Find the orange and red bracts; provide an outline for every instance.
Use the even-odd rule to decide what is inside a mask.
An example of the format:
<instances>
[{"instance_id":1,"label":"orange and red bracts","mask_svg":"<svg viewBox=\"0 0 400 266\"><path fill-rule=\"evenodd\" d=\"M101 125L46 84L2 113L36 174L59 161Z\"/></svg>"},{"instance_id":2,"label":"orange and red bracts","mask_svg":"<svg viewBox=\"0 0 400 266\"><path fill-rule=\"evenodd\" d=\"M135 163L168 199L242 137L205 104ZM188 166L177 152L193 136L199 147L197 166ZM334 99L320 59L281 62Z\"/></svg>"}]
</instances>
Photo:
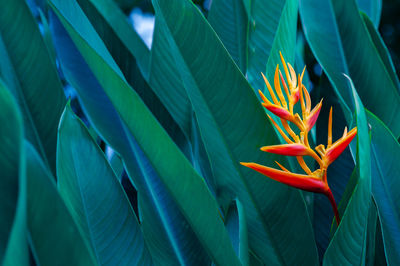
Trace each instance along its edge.
<instances>
[{"instance_id":1,"label":"orange and red bracts","mask_svg":"<svg viewBox=\"0 0 400 266\"><path fill-rule=\"evenodd\" d=\"M330 111L328 125L328 138L326 147L322 144L312 149L309 144L308 139L308 134L317 121L322 105L322 99L311 111L311 99L309 93L302 83L305 67L302 74L297 76L292 66L286 63L281 53L280 55L286 78L286 82L277 64L274 77L274 84L275 90L273 90L266 77L261 73L270 95L272 102L259 90L259 93L263 101L262 105L270 112L279 117L284 130L268 115L269 118L287 144L274 145L261 147L261 150L265 152L289 156L295 156L300 166L304 170L305 174L292 173L276 161L281 170L265 166L251 162L249 163L241 162L241 164L258 172L274 180L293 187L304 190L323 194L327 196L333 208L336 220L339 225L340 219L336 203L328 184L327 179L327 167L346 149L357 133L357 127L348 132L346 127L343 136L332 144L332 107ZM312 172L304 160L302 156L310 156L319 164L319 168ZM301 115L293 112L293 106L300 101L301 109ZM291 124L295 125L298 129L300 133L296 134L291 128ZM286 95L286 98L282 91L282 86Z\"/></svg>"}]
</instances>

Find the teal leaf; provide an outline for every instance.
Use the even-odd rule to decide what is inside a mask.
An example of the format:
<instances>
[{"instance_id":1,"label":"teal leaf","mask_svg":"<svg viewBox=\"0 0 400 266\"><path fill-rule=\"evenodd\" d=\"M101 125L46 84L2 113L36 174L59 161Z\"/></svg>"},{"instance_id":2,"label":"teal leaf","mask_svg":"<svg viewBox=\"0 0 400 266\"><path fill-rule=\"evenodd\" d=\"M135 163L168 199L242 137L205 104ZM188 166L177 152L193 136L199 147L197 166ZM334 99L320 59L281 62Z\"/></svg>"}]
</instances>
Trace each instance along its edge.
<instances>
[{"instance_id":1,"label":"teal leaf","mask_svg":"<svg viewBox=\"0 0 400 266\"><path fill-rule=\"evenodd\" d=\"M155 237L145 236L152 239L147 243L151 254L157 254L153 258L153 262L158 265L165 263L174 264L179 264L178 256L183 261L193 262L208 259L203 249L199 248L192 250L191 245L200 246L197 238L176 204L169 194L140 147L128 131L97 79L89 68L82 56L55 14L51 14L50 18L52 23L54 39L57 43L58 54L67 78L77 88L78 96L87 116L95 129L122 157L128 174L139 193L139 201L143 209L143 230L146 235L154 235ZM82 18L85 24L89 23L85 18L83 13L79 11L72 16ZM102 45L101 40L97 39L96 45ZM162 217L173 217L169 220ZM181 143L181 139L177 139L177 143ZM96 34L93 28L90 32Z\"/></svg>"},{"instance_id":2,"label":"teal leaf","mask_svg":"<svg viewBox=\"0 0 400 266\"><path fill-rule=\"evenodd\" d=\"M244 266L249 265L249 254L248 243L247 228L246 215L243 206L237 198L236 200L232 202L225 217L225 223L236 253Z\"/></svg>"},{"instance_id":3,"label":"teal leaf","mask_svg":"<svg viewBox=\"0 0 400 266\"><path fill-rule=\"evenodd\" d=\"M47 47L39 30L37 23L24 0L10 1L0 1L0 4L8 7L0 9L0 54L2 59L0 62L0 74L9 89L17 100L24 119L25 136L36 148L47 166L48 166L54 174L56 170L55 162L57 129L60 116L65 105L65 98L55 65L50 55Z\"/></svg>"},{"instance_id":4,"label":"teal leaf","mask_svg":"<svg viewBox=\"0 0 400 266\"><path fill-rule=\"evenodd\" d=\"M0 128L0 167L1 171L0 188L0 263L7 266L18 265L29 265L29 259L26 224L26 180L25 157L23 146L23 127L21 114L13 97L7 90L1 80L0 83L0 122L2 126Z\"/></svg>"},{"instance_id":5,"label":"teal leaf","mask_svg":"<svg viewBox=\"0 0 400 266\"><path fill-rule=\"evenodd\" d=\"M323 100L323 104L316 125L317 145L327 143L329 113L331 106L333 110L332 139L335 141L343 136L343 131L346 125L350 131L351 129L347 123L339 101L333 89L326 76L324 74L319 81L319 86L315 90ZM330 229L334 217L331 205L328 199L324 195L318 194L314 194L314 231L320 257L321 260L330 240ZM328 183L336 201L341 203L342 196L346 195L345 191L348 187L348 183L354 169L354 160L348 147L329 167L327 173ZM349 191L349 198L355 188ZM341 208L339 203L339 211L342 215Z\"/></svg>"},{"instance_id":6,"label":"teal leaf","mask_svg":"<svg viewBox=\"0 0 400 266\"><path fill-rule=\"evenodd\" d=\"M157 18L167 26L169 43L197 117L199 127L217 184L220 188L220 194L227 190L232 198L238 197L248 211L249 245L252 250L265 261L282 264L301 263L317 264L317 255L311 226L304 201L299 191L277 183L241 166L239 162L252 161L272 166L273 156L266 156L258 150L262 146L278 142L272 127L267 121L265 113L252 89L210 26L196 7L189 1L182 0L166 1L153 1ZM278 199L287 198L284 203ZM296 224L291 223L296 218Z\"/></svg>"},{"instance_id":7,"label":"teal leaf","mask_svg":"<svg viewBox=\"0 0 400 266\"><path fill-rule=\"evenodd\" d=\"M343 106L347 121L351 124L354 107L352 99L352 91L342 73L351 77L365 107L379 117L393 132L396 136L400 136L400 97L398 84L391 74L391 70L388 66L381 50L382 42L377 46L377 39L374 33L370 33L359 12L355 0L300 0L300 11L304 32L313 53L331 82Z\"/></svg>"},{"instance_id":8,"label":"teal leaf","mask_svg":"<svg viewBox=\"0 0 400 266\"><path fill-rule=\"evenodd\" d=\"M134 264L151 265L151 258L144 241L139 224L127 197L124 192L122 187L101 150L97 145L82 122L76 117L68 104L61 119L58 137L57 162L58 187L61 195L75 220L91 245L98 260L101 265Z\"/></svg>"},{"instance_id":9,"label":"teal leaf","mask_svg":"<svg viewBox=\"0 0 400 266\"><path fill-rule=\"evenodd\" d=\"M53 177L38 154L30 143L26 141L24 146L27 158L27 185L28 191L27 195L28 209L28 223L29 237L31 244L33 255L38 265L98 265L98 264L88 243L83 237L81 232L75 222L58 192Z\"/></svg>"},{"instance_id":10,"label":"teal leaf","mask_svg":"<svg viewBox=\"0 0 400 266\"><path fill-rule=\"evenodd\" d=\"M243 73L246 73L247 63L247 48L248 26L248 20L243 0L214 0L209 11L207 19L219 37L233 59Z\"/></svg>"},{"instance_id":11,"label":"teal leaf","mask_svg":"<svg viewBox=\"0 0 400 266\"><path fill-rule=\"evenodd\" d=\"M248 62L247 77L254 90L263 89L265 85L262 79L260 72L266 71L268 58L272 54L271 51L273 44L283 13L286 1L276 0L267 1L261 0L251 0L251 17L249 16L250 21L248 43ZM294 54L294 49L289 52ZM290 60L295 58L286 58Z\"/></svg>"},{"instance_id":12,"label":"teal leaf","mask_svg":"<svg viewBox=\"0 0 400 266\"><path fill-rule=\"evenodd\" d=\"M382 6L382 0L357 0L357 4L359 9L365 13L373 23L373 24L376 29L378 28L381 16Z\"/></svg>"},{"instance_id":13,"label":"teal leaf","mask_svg":"<svg viewBox=\"0 0 400 266\"><path fill-rule=\"evenodd\" d=\"M376 203L381 227L386 258L389 265L397 265L400 261L400 208L398 203L400 200L400 194L398 191L400 187L400 182L398 175L400 168L398 161L400 157L400 145L395 137L383 122L379 120L376 116L369 112L367 112L368 121L371 127L371 147L372 169L372 191L374 199Z\"/></svg>"},{"instance_id":14,"label":"teal leaf","mask_svg":"<svg viewBox=\"0 0 400 266\"><path fill-rule=\"evenodd\" d=\"M275 73L276 66L280 63L280 68L283 73L283 67L280 57L280 51L287 63L293 62L291 63L294 68L296 46L297 28L298 6L298 0L286 0L286 2L282 12L272 45L266 66L266 77L273 77ZM261 87L265 89L265 86Z\"/></svg>"},{"instance_id":15,"label":"teal leaf","mask_svg":"<svg viewBox=\"0 0 400 266\"><path fill-rule=\"evenodd\" d=\"M365 262L365 257L367 238L367 233L368 216L371 199L371 166L370 143L366 114L362 103L354 87L350 80L350 86L353 92L357 130L357 151L356 160L357 174L359 178L356 186L347 206L340 223L326 251L322 265L363 265Z\"/></svg>"},{"instance_id":16,"label":"teal leaf","mask_svg":"<svg viewBox=\"0 0 400 266\"><path fill-rule=\"evenodd\" d=\"M81 10L74 3L55 0L51 0L51 5L85 59L126 126L126 130L135 138L129 139L132 147L138 145L152 167L158 175L158 180L162 182L173 201L178 205L179 209L187 220L190 227L194 232L202 245L214 261L218 264L238 265L239 263L220 217L217 204L207 187L203 179L197 174L188 161L153 116L136 93L125 81L120 71L96 33L82 16Z\"/></svg>"}]
</instances>

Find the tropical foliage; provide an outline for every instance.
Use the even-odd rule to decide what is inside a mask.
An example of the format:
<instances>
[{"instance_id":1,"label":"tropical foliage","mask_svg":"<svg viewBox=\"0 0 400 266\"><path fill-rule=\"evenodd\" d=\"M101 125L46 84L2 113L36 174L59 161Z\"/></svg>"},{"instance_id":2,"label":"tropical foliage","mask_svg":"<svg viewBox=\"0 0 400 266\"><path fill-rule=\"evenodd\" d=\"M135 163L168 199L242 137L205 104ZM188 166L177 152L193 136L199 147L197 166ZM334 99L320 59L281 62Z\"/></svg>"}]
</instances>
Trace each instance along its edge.
<instances>
[{"instance_id":1,"label":"tropical foliage","mask_svg":"<svg viewBox=\"0 0 400 266\"><path fill-rule=\"evenodd\" d=\"M146 45L127 18L130 9L147 1L107 0L0 0L0 197L0 262L4 265L394 265L400 265L400 143L400 83L389 52L378 30L382 6L381 0L217 0L207 1L173 0L151 0L155 23L151 47ZM303 70L306 62L316 61L324 72L316 78L312 68ZM280 119L267 119L272 113ZM273 168L276 160L281 170ZM273 89L267 80L274 80Z\"/></svg>"}]
</instances>

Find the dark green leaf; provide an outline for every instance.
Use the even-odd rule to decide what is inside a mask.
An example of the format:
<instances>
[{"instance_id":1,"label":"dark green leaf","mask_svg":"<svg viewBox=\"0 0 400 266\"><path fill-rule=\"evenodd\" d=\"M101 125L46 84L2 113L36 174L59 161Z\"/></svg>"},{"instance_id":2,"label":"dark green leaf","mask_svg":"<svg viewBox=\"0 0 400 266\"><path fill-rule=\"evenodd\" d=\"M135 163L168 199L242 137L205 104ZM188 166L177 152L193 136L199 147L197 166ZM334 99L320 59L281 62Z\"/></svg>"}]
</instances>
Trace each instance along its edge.
<instances>
[{"instance_id":1,"label":"dark green leaf","mask_svg":"<svg viewBox=\"0 0 400 266\"><path fill-rule=\"evenodd\" d=\"M6 89L1 80L0 82L0 121L1 125L0 130L0 167L1 171L0 186L0 264L9 266L18 265L24 266L29 264L26 223L26 197L25 154L23 148L23 131L22 118L16 103L11 95Z\"/></svg>"},{"instance_id":2,"label":"dark green leaf","mask_svg":"<svg viewBox=\"0 0 400 266\"><path fill-rule=\"evenodd\" d=\"M298 0L286 0L279 22L268 58L266 69L266 73L267 77L273 77L277 64L281 64L280 69L283 69L279 53L280 51L288 64L291 62L293 66L295 61L297 23L298 9Z\"/></svg>"},{"instance_id":3,"label":"dark green leaf","mask_svg":"<svg viewBox=\"0 0 400 266\"><path fill-rule=\"evenodd\" d=\"M372 135L371 144L372 170L372 193L377 206L378 214L382 229L383 241L386 253L386 258L389 265L396 265L400 263L400 206L399 208L400 195L399 191L400 187L400 178L399 180L400 166L397 159L400 158L400 145L388 128L375 116L368 111L368 121L371 126Z\"/></svg>"},{"instance_id":4,"label":"dark green leaf","mask_svg":"<svg viewBox=\"0 0 400 266\"><path fill-rule=\"evenodd\" d=\"M248 53L248 62L247 77L254 90L263 89L265 85L264 84L260 72L266 71L267 62L270 54L280 21L283 16L283 11L286 1L278 0L265 1L263 0L251 0L251 16L249 16L250 22L249 30ZM289 53L294 55L294 50L293 50L284 55L289 57ZM289 60L293 60L295 58L286 58Z\"/></svg>"},{"instance_id":5,"label":"dark green leaf","mask_svg":"<svg viewBox=\"0 0 400 266\"><path fill-rule=\"evenodd\" d=\"M396 75L396 71L394 66L388 49L384 43L382 38L378 32L373 26L372 22L365 14L361 12L361 15L368 30L369 35L382 61L386 68L386 70L390 76L390 77L392 81L398 89L400 92L400 84L398 76Z\"/></svg>"},{"instance_id":6,"label":"dark green leaf","mask_svg":"<svg viewBox=\"0 0 400 266\"><path fill-rule=\"evenodd\" d=\"M45 163L55 173L56 161L55 163L57 129L60 116L65 105L65 98L55 65L52 61L47 48L39 30L38 26L27 5L24 0L17 0L13 1L0 1L0 5L8 7L0 9L0 55L2 59L0 62L0 74L19 104L24 120L26 138L35 146Z\"/></svg>"},{"instance_id":7,"label":"dark green leaf","mask_svg":"<svg viewBox=\"0 0 400 266\"><path fill-rule=\"evenodd\" d=\"M365 257L367 238L367 230L368 216L371 199L371 173L370 140L368 130L367 119L363 105L350 80L350 86L353 92L357 130L357 158L356 162L357 172L359 179L336 232L331 241L326 251L323 262L324 265L363 265L365 262Z\"/></svg>"},{"instance_id":8,"label":"dark green leaf","mask_svg":"<svg viewBox=\"0 0 400 266\"><path fill-rule=\"evenodd\" d=\"M194 264L198 263L202 264L208 257L202 248L191 249L201 246L191 227L181 213L176 203L171 197L155 171L132 135L128 131L100 85L58 19L52 13L50 17L52 23L54 39L56 41L61 63L64 68L67 79L76 87L82 104L90 121L97 131L123 158L128 174L139 193L139 202L142 208L143 230L147 239L152 238L148 242L148 246L152 254L156 255L152 258L155 264L175 264L183 263ZM72 16L84 20L80 25L86 25L90 24L83 13L79 11ZM102 45L101 39L97 39L96 45ZM93 28L91 32L96 34Z\"/></svg>"},{"instance_id":9,"label":"dark green leaf","mask_svg":"<svg viewBox=\"0 0 400 266\"><path fill-rule=\"evenodd\" d=\"M116 64L95 32L82 17L81 10L71 2L52 0L51 5L79 49L88 64L126 125L127 129L134 139L129 139L131 145L135 141L149 161L174 201L180 209L203 246L217 264L239 265L239 261L236 256L218 212L218 207L203 179L197 174L184 156L155 119L139 97L125 81Z\"/></svg>"},{"instance_id":10,"label":"dark green leaf","mask_svg":"<svg viewBox=\"0 0 400 266\"><path fill-rule=\"evenodd\" d=\"M367 28L360 15L355 0L300 0L300 12L305 35L314 54L333 85L336 92L343 105L344 111L349 124L352 119L351 114L354 109L351 89L342 73L349 75L352 79L363 104L389 126L396 136L400 136L400 100L399 89L394 81L387 66L382 58L382 52L377 52L376 43L369 33Z\"/></svg>"},{"instance_id":11,"label":"dark green leaf","mask_svg":"<svg viewBox=\"0 0 400 266\"><path fill-rule=\"evenodd\" d=\"M212 5L207 17L210 24L217 34L235 62L243 73L246 73L247 61L247 54L248 20L243 0L212 0Z\"/></svg>"},{"instance_id":12,"label":"dark green leaf","mask_svg":"<svg viewBox=\"0 0 400 266\"><path fill-rule=\"evenodd\" d=\"M259 151L259 147L278 142L272 127L267 121L265 113L250 86L235 64L210 26L196 7L189 1L182 0L166 1L153 1L158 19L167 25L170 46L198 120L199 126L217 183L222 190L230 189L231 197L238 197L248 211L249 238L250 248L265 261L284 264L299 263L317 264L317 257L313 235L305 204L300 192L270 180L240 165L239 161L252 161L272 166L275 156L267 156ZM288 199L282 203L281 198ZM296 218L296 224L291 223Z\"/></svg>"},{"instance_id":13,"label":"dark green leaf","mask_svg":"<svg viewBox=\"0 0 400 266\"><path fill-rule=\"evenodd\" d=\"M34 256L37 261L38 265L97 265L97 262L88 244L84 239L81 233L63 201L58 193L54 179L33 147L30 143L25 141L25 148L27 159L27 183L28 191L27 195L28 209L28 227Z\"/></svg>"},{"instance_id":14,"label":"dark green leaf","mask_svg":"<svg viewBox=\"0 0 400 266\"><path fill-rule=\"evenodd\" d=\"M382 7L382 0L357 0L357 4L359 9L367 14L369 18L373 21L374 28L378 28L381 15Z\"/></svg>"},{"instance_id":15,"label":"dark green leaf","mask_svg":"<svg viewBox=\"0 0 400 266\"><path fill-rule=\"evenodd\" d=\"M333 109L333 119L332 136L333 140L337 140L343 136L343 131L346 126L350 129L347 123L338 99L325 74L323 75L320 80L319 85L315 90L323 100L323 104L316 125L317 144L326 144L328 135L328 127L329 113L331 106ZM342 216L341 210L343 197L349 197L345 200L346 204L354 191L354 187L349 186L349 180L354 169L354 162L351 154L350 149L346 149L329 167L327 173L328 183L336 201L339 205L339 211ZM315 236L320 257L321 261L324 253L329 244L330 236L330 230L334 216L330 202L325 195L314 194L314 226ZM355 185L358 179L355 179ZM320 99L314 99L317 101Z\"/></svg>"},{"instance_id":16,"label":"dark green leaf","mask_svg":"<svg viewBox=\"0 0 400 266\"><path fill-rule=\"evenodd\" d=\"M248 246L247 225L245 211L242 205L237 198L231 205L228 210L228 212L225 217L225 223L236 253L240 259L243 266L249 265L249 253Z\"/></svg>"},{"instance_id":17,"label":"dark green leaf","mask_svg":"<svg viewBox=\"0 0 400 266\"><path fill-rule=\"evenodd\" d=\"M61 119L59 130L57 154L57 165L58 185L60 193L72 215L87 239L91 244L98 260L101 265L135 264L146 265L151 264L151 258L144 241L138 221L131 207L122 187L101 150L97 145L82 122L73 113L68 104Z\"/></svg>"}]
</instances>

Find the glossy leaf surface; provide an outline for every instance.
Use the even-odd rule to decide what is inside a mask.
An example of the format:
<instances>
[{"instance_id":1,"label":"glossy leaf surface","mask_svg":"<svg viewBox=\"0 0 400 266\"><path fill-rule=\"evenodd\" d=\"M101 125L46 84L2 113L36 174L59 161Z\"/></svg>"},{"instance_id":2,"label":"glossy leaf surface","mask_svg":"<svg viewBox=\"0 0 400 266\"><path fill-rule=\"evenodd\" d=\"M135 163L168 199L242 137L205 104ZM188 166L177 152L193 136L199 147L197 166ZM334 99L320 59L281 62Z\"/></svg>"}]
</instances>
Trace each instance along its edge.
<instances>
[{"instance_id":1,"label":"glossy leaf surface","mask_svg":"<svg viewBox=\"0 0 400 266\"><path fill-rule=\"evenodd\" d=\"M2 125L0 128L0 167L1 171L0 186L0 263L3 265L28 265L29 260L26 224L26 182L25 155L23 147L23 129L22 118L15 101L12 96L6 89L4 84L0 80L0 122Z\"/></svg>"},{"instance_id":2,"label":"glossy leaf surface","mask_svg":"<svg viewBox=\"0 0 400 266\"><path fill-rule=\"evenodd\" d=\"M56 162L55 162L57 130L58 122L66 101L54 62L49 54L48 50L39 30L37 23L30 11L25 1L21 0L11 1L0 1L0 5L8 7L0 9L0 55L2 59L0 63L0 74L9 89L17 100L24 119L25 136L36 148L46 164L55 173Z\"/></svg>"},{"instance_id":3,"label":"glossy leaf surface","mask_svg":"<svg viewBox=\"0 0 400 266\"><path fill-rule=\"evenodd\" d=\"M367 228L368 216L371 199L371 178L370 141L366 115L363 105L352 84L349 84L353 91L354 103L356 112L357 138L357 173L359 177L358 182L350 199L341 221L326 251L322 265L361 265L365 263L365 254L367 239Z\"/></svg>"},{"instance_id":4,"label":"glossy leaf surface","mask_svg":"<svg viewBox=\"0 0 400 266\"><path fill-rule=\"evenodd\" d=\"M133 136L166 187L172 198L178 205L180 209L199 239L215 262L235 265L239 263L219 216L216 202L212 197L203 180L194 170L188 161L158 123L139 97L129 86L123 78L115 63L107 52L106 48L98 42L98 36L88 27L78 27L78 22L70 16L70 12L79 12L76 7L61 1L52 1L51 4L79 49L99 81L130 132ZM188 199L187 194L193 195ZM88 44L97 43L93 46Z\"/></svg>"},{"instance_id":5,"label":"glossy leaf surface","mask_svg":"<svg viewBox=\"0 0 400 266\"><path fill-rule=\"evenodd\" d=\"M28 191L27 195L28 205L28 227L34 256L38 264L43 265L54 265L55 263L59 265L98 265L90 246L84 239L79 229L59 194L58 193L54 179L33 147L30 143L26 142L24 144L27 158L27 183Z\"/></svg>"},{"instance_id":6,"label":"glossy leaf surface","mask_svg":"<svg viewBox=\"0 0 400 266\"><path fill-rule=\"evenodd\" d=\"M398 83L393 76L382 58L381 53L377 53L377 47L366 26L357 8L355 0L346 1L342 0L300 0L300 13L306 38L316 58L332 83L336 92L343 103L348 122L352 119L350 115L354 107L352 100L352 92L343 73L351 77L365 107L370 110L389 126L396 136L400 136L400 99ZM370 31L374 28L369 27Z\"/></svg>"},{"instance_id":7,"label":"glossy leaf surface","mask_svg":"<svg viewBox=\"0 0 400 266\"><path fill-rule=\"evenodd\" d=\"M398 203L400 199L398 190L400 186L400 182L399 178L400 168L397 158L400 158L400 145L388 128L375 116L371 113L367 113L369 122L371 126L372 137L371 142L372 174L372 191L377 207L379 218L381 224L386 257L388 264L393 265L400 263L400 209Z\"/></svg>"},{"instance_id":8,"label":"glossy leaf surface","mask_svg":"<svg viewBox=\"0 0 400 266\"><path fill-rule=\"evenodd\" d=\"M103 153L92 138L84 125L73 113L69 105L67 105L60 123L58 139L57 160L58 185L60 193L71 213L83 232L86 238L92 246L99 263L103 265L130 264L151 265L151 259L144 241L138 221L126 196L121 185L107 161Z\"/></svg>"},{"instance_id":9,"label":"glossy leaf surface","mask_svg":"<svg viewBox=\"0 0 400 266\"><path fill-rule=\"evenodd\" d=\"M250 248L265 260L275 263L289 263L293 260L306 261L312 264L316 263L316 252L311 234L311 226L300 192L266 179L256 173L251 172L239 165L239 161L248 161L263 162L267 165L272 163L272 156L266 158L258 149L266 144L278 141L270 124L267 123L265 114L260 104L249 85L222 45L220 41L202 15L194 5L188 1L173 0L175 1L153 1L157 16L167 25L170 35L168 39L187 91L190 98L199 123L199 127L216 179L217 185L238 197L249 210L248 221ZM285 205L292 206L286 210L293 209L287 212L279 208L278 198L287 198ZM298 220L295 225L290 222L292 215ZM212 53L206 47L212 46ZM300 251L299 246L304 247Z\"/></svg>"}]
</instances>

